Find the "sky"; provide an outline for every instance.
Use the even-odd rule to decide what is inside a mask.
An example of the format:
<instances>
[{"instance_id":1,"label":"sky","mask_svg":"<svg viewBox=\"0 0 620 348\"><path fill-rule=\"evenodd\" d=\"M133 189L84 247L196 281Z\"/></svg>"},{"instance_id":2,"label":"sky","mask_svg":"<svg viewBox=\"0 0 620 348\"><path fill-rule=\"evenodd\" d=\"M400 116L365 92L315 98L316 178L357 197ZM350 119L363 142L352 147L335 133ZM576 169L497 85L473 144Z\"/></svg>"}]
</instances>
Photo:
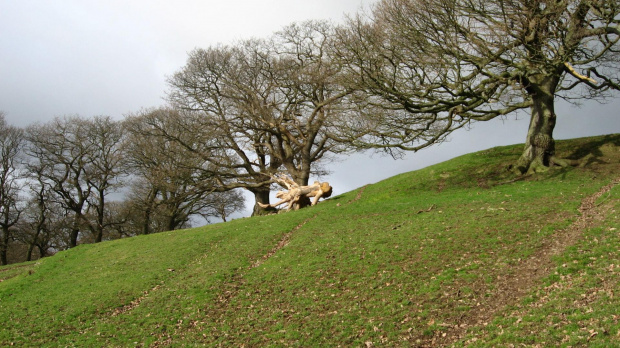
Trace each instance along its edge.
<instances>
[{"instance_id":1,"label":"sky","mask_svg":"<svg viewBox=\"0 0 620 348\"><path fill-rule=\"evenodd\" d=\"M254 37L266 37L290 23L313 19L330 20L335 23L342 23L346 14L353 14L372 5L376 0L92 0L0 0L0 111L4 112L9 123L19 126L48 121L56 116L75 115L86 117L105 115L118 119L144 108L165 105L166 79L185 65L188 53L192 50ZM328 165L332 173L319 179L331 182L337 195L397 174L421 168L467 153L497 146L524 142L528 124L527 114L517 119L511 115L508 119L484 122L474 125L472 130L455 132L448 142L408 155L404 159L396 161L388 157L367 153L352 155ZM557 107L558 120L554 136L563 139L620 132L620 99L602 105L595 102L584 103L580 109L562 102Z\"/></svg>"}]
</instances>

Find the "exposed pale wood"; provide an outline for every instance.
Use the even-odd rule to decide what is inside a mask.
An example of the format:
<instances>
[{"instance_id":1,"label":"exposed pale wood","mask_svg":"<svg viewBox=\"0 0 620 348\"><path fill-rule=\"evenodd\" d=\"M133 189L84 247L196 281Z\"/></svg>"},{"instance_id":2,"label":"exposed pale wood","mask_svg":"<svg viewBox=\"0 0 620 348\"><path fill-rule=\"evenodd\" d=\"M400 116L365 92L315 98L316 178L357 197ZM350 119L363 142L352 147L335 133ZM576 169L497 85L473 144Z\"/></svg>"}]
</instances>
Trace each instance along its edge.
<instances>
[{"instance_id":1,"label":"exposed pale wood","mask_svg":"<svg viewBox=\"0 0 620 348\"><path fill-rule=\"evenodd\" d=\"M567 62L564 63L564 64L570 74L579 79L583 81L585 81L589 82L593 84L597 84L599 83L595 80L587 76L583 75L579 73Z\"/></svg>"},{"instance_id":2,"label":"exposed pale wood","mask_svg":"<svg viewBox=\"0 0 620 348\"><path fill-rule=\"evenodd\" d=\"M262 208L275 207L288 203L286 210L297 209L299 208L299 202L302 197L304 197L312 199L311 205L317 204L320 198L327 198L331 196L332 188L328 182L319 183L319 181L315 181L312 185L304 186L300 186L287 176L281 175L275 175L271 177L273 181L288 189L285 191L278 191L275 197L281 200L273 204L266 204L258 203Z\"/></svg>"}]
</instances>

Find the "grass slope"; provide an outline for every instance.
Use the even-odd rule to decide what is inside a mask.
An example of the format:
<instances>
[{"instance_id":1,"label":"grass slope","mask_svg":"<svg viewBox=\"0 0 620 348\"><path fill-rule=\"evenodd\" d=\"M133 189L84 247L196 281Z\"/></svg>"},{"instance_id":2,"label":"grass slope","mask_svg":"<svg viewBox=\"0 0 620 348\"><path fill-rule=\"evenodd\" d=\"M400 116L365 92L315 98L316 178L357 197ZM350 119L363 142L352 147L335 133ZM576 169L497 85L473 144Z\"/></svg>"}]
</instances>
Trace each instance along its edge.
<instances>
[{"instance_id":1,"label":"grass slope","mask_svg":"<svg viewBox=\"0 0 620 348\"><path fill-rule=\"evenodd\" d=\"M0 268L0 345L35 346L310 346L430 346L585 345L605 347L620 343L620 234L619 230L620 186L608 185L620 174L620 134L558 142L558 154L576 159L592 153L587 167L556 169L533 177L515 178L504 169L518 158L522 146L498 147L405 174L333 198L313 208L272 216L236 220L228 223L79 247L39 261ZM589 197L593 202L581 207Z\"/></svg>"}]
</instances>

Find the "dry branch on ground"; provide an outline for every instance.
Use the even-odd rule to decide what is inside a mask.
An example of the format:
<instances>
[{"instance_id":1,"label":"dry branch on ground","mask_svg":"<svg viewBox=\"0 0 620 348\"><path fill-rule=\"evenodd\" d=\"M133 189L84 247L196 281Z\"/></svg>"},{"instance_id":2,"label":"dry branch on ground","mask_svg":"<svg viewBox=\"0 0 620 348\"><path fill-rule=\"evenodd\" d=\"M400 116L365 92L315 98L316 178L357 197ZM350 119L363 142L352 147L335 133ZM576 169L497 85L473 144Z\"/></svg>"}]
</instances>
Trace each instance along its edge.
<instances>
[{"instance_id":1,"label":"dry branch on ground","mask_svg":"<svg viewBox=\"0 0 620 348\"><path fill-rule=\"evenodd\" d=\"M332 188L328 182L323 182L315 181L312 185L304 186L298 184L288 177L283 175L274 175L272 177L273 181L279 184L287 189L287 191L278 191L275 197L281 200L273 204L265 204L259 203L261 207L266 208L272 207L274 208L286 203L288 203L286 210L297 209L307 206L308 204L313 205L317 204L320 198L327 198L331 196Z\"/></svg>"}]
</instances>

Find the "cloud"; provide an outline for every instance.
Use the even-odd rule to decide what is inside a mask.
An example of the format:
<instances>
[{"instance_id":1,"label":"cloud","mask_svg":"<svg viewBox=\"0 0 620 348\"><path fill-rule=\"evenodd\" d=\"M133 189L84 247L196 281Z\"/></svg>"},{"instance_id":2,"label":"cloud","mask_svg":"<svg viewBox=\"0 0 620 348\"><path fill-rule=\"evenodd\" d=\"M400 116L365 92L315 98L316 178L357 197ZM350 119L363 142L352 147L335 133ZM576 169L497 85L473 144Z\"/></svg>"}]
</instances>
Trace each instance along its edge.
<instances>
[{"instance_id":1,"label":"cloud","mask_svg":"<svg viewBox=\"0 0 620 348\"><path fill-rule=\"evenodd\" d=\"M83 116L108 115L118 118L144 107L163 105L166 87L166 78L184 65L188 52L197 47L231 43L237 40L253 37L264 37L292 22L313 19L343 20L345 13L354 13L360 6L370 4L373 0L316 0L311 2L298 0L271 0L265 1L243 0L213 1L185 0L176 1L118 0L97 1L67 0L60 2L33 0L4 3L0 16L0 52L0 109L6 112L8 121L21 125L69 114L79 114Z\"/></svg>"}]
</instances>

